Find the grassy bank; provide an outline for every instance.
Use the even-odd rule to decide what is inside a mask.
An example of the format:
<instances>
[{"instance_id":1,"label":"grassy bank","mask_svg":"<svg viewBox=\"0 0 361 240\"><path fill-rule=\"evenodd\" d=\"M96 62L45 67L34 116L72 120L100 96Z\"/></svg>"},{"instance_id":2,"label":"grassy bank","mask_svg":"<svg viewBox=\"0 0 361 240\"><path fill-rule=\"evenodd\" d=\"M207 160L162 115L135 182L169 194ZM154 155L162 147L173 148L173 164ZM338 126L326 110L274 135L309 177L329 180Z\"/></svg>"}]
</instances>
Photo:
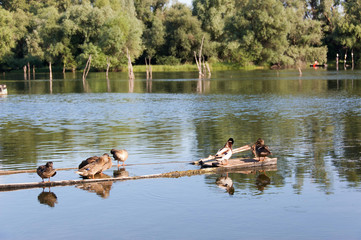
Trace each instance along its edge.
<instances>
[{"instance_id":1,"label":"grassy bank","mask_svg":"<svg viewBox=\"0 0 361 240\"><path fill-rule=\"evenodd\" d=\"M155 72L167 72L186 71L184 72L191 71L198 71L197 65L195 64L183 64L181 65L152 65L152 71ZM264 67L260 66L249 65L247 66L240 66L239 64L227 63L216 63L214 64L210 64L211 71L233 70L247 70L264 69ZM146 70L146 66L144 65L134 65L133 68L134 72L145 72Z\"/></svg>"}]
</instances>

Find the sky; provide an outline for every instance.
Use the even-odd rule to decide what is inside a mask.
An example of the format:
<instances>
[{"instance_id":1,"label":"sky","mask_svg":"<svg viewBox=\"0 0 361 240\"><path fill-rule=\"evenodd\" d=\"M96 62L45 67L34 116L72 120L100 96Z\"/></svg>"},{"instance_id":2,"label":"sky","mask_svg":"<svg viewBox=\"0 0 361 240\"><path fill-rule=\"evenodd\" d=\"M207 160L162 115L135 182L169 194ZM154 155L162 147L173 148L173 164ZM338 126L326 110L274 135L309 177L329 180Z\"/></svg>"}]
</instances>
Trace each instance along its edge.
<instances>
[{"instance_id":1,"label":"sky","mask_svg":"<svg viewBox=\"0 0 361 240\"><path fill-rule=\"evenodd\" d=\"M178 0L178 2L187 4L188 6L192 6L192 0Z\"/></svg>"}]
</instances>

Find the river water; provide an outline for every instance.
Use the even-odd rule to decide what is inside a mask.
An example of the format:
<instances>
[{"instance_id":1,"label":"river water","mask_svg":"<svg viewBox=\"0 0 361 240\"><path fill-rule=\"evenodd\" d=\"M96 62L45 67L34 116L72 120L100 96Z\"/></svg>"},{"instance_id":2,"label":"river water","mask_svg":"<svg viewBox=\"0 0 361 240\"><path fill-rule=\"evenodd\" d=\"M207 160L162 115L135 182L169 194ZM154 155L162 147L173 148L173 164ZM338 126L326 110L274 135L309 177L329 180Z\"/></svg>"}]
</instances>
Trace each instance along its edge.
<instances>
[{"instance_id":1,"label":"river water","mask_svg":"<svg viewBox=\"0 0 361 240\"><path fill-rule=\"evenodd\" d=\"M186 177L122 181L94 184L0 192L0 239L232 239L360 239L361 202L361 71L337 71L311 68L299 76L298 71L233 71L215 72L210 79L199 80L196 73L153 73L153 80L145 80L145 73L137 73L135 81L128 81L126 73L111 73L107 80L104 73L90 73L86 81L82 81L80 74L55 74L51 83L47 74L38 74L25 77L21 74L9 73L0 76L0 84L7 84L9 95L0 98L0 170L17 170L34 169L50 160L56 168L72 168L88 157L108 153L113 148L128 149L129 157L125 168L114 167L104 172L108 176L119 174L134 176L200 168L189 163L214 153L231 137L235 139L234 148L249 144L261 136L279 162L273 168L240 170L222 174L211 174ZM37 182L41 180L35 172L0 176L0 184L10 183ZM74 170L62 170L53 177L53 181L79 179ZM225 189L216 184L220 177L229 177L233 182L233 188ZM251 156L249 151L234 156L245 157Z\"/></svg>"}]
</instances>

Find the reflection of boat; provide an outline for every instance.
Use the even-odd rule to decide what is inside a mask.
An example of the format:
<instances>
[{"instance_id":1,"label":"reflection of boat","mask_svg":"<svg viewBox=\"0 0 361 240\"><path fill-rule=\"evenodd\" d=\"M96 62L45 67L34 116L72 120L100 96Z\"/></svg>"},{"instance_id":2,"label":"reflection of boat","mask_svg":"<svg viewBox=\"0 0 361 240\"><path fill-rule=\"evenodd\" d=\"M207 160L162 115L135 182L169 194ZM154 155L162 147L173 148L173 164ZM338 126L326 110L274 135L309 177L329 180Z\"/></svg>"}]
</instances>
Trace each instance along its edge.
<instances>
[{"instance_id":1,"label":"reflection of boat","mask_svg":"<svg viewBox=\"0 0 361 240\"><path fill-rule=\"evenodd\" d=\"M234 193L233 181L232 180L229 176L228 178L228 173L227 176L222 176L217 178L216 181L217 186L221 188L226 190L230 195L233 195Z\"/></svg>"},{"instance_id":2,"label":"reflection of boat","mask_svg":"<svg viewBox=\"0 0 361 240\"><path fill-rule=\"evenodd\" d=\"M57 202L57 195L56 197L55 193L49 191L49 192L42 191L38 196L38 201L42 204L49 205L47 206L54 207Z\"/></svg>"}]
</instances>

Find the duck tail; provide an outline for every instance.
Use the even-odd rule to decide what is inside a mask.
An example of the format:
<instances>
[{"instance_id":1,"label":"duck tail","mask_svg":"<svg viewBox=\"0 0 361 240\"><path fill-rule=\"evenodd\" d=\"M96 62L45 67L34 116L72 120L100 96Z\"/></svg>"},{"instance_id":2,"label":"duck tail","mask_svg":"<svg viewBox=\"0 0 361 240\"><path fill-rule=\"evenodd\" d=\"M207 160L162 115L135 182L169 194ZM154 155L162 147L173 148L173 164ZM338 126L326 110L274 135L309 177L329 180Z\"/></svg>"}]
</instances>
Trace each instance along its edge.
<instances>
[{"instance_id":1,"label":"duck tail","mask_svg":"<svg viewBox=\"0 0 361 240\"><path fill-rule=\"evenodd\" d=\"M84 172L80 171L75 171L75 173L80 174L78 175L84 176L86 174Z\"/></svg>"}]
</instances>

